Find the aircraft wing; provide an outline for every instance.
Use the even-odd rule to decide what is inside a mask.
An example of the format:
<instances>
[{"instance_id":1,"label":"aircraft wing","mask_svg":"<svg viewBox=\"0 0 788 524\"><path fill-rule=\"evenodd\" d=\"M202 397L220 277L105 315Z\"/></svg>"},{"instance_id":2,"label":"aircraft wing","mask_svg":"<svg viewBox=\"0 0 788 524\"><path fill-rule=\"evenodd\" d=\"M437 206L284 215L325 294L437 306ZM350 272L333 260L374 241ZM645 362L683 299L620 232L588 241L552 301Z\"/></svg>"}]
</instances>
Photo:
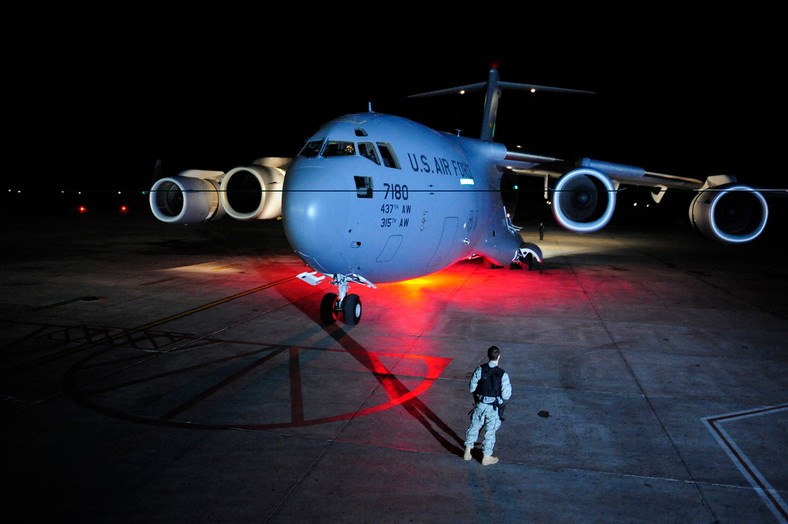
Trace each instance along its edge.
<instances>
[{"instance_id":1,"label":"aircraft wing","mask_svg":"<svg viewBox=\"0 0 788 524\"><path fill-rule=\"evenodd\" d=\"M584 158L574 162L552 157L537 155L516 151L508 151L503 162L499 163L499 167L520 175L555 178L559 178L573 169L582 168L597 170L605 175L616 184L643 186L666 189L671 188L688 190L699 189L705 185L703 180L653 172L648 171L641 167ZM733 180L730 176L726 180Z\"/></svg>"},{"instance_id":2,"label":"aircraft wing","mask_svg":"<svg viewBox=\"0 0 788 524\"><path fill-rule=\"evenodd\" d=\"M709 238L726 243L742 243L751 241L762 233L768 219L768 206L761 190L739 184L735 177L727 175L710 176L703 180L647 171L641 167L586 158L574 161L507 150L505 156L496 164L500 170L511 174L544 178L545 198L550 199L554 217L559 224L569 230L582 233L598 231L609 223L616 205L616 195L621 185L652 187L651 197L658 204L669 188L693 191L695 195L689 209L690 221L697 230ZM788 197L788 193L780 193L780 197ZM555 181L554 187L550 187L550 181Z\"/></svg>"}]
</instances>

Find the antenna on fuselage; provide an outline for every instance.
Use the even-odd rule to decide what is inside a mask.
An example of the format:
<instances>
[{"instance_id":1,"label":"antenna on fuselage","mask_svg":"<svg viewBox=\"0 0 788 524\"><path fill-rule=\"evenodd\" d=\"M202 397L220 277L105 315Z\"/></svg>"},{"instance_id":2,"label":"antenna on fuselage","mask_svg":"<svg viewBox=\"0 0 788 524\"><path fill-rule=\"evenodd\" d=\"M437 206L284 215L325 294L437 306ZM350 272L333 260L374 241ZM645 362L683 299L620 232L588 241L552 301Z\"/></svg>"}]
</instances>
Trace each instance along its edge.
<instances>
[{"instance_id":1,"label":"antenna on fuselage","mask_svg":"<svg viewBox=\"0 0 788 524\"><path fill-rule=\"evenodd\" d=\"M368 112L373 112L372 108L372 104L370 100L368 103Z\"/></svg>"}]
</instances>

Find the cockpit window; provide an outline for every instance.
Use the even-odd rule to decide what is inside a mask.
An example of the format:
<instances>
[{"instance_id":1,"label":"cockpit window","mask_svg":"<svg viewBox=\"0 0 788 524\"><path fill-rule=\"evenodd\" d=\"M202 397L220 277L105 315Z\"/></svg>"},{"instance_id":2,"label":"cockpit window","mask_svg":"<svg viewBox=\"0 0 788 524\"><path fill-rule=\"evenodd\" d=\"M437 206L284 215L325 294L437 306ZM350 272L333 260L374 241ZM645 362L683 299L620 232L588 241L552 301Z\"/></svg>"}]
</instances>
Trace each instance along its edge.
<instances>
[{"instance_id":1,"label":"cockpit window","mask_svg":"<svg viewBox=\"0 0 788 524\"><path fill-rule=\"evenodd\" d=\"M389 143L376 142L382 158L384 166L399 169L400 167L396 157Z\"/></svg>"},{"instance_id":2,"label":"cockpit window","mask_svg":"<svg viewBox=\"0 0 788 524\"><path fill-rule=\"evenodd\" d=\"M359 142L358 144L359 154L364 157L379 165L380 161L377 154L375 150L374 144L370 142Z\"/></svg>"},{"instance_id":3,"label":"cockpit window","mask_svg":"<svg viewBox=\"0 0 788 524\"><path fill-rule=\"evenodd\" d=\"M299 155L309 157L316 157L320 152L321 148L323 144L323 140L318 141L313 141L306 143L299 154Z\"/></svg>"},{"instance_id":4,"label":"cockpit window","mask_svg":"<svg viewBox=\"0 0 788 524\"><path fill-rule=\"evenodd\" d=\"M399 169L400 166L390 144L382 142L359 142L357 148L355 143L351 141L331 140L314 140L306 143L300 152L298 156L313 157L319 156L326 157L349 156L355 156L358 150L358 154L367 159L379 165L382 164L387 167Z\"/></svg>"},{"instance_id":5,"label":"cockpit window","mask_svg":"<svg viewBox=\"0 0 788 524\"><path fill-rule=\"evenodd\" d=\"M348 156L355 155L355 146L353 142L343 141L336 141L328 140L321 155L325 157L340 156Z\"/></svg>"}]
</instances>

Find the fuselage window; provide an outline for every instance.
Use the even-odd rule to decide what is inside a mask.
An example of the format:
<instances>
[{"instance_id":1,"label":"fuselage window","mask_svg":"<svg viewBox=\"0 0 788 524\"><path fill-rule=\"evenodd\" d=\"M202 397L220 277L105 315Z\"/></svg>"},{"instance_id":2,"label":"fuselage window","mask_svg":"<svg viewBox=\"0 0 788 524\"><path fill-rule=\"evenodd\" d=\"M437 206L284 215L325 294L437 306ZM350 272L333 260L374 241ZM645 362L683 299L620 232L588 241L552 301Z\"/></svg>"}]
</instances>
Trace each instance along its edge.
<instances>
[{"instance_id":1,"label":"fuselage window","mask_svg":"<svg viewBox=\"0 0 788 524\"><path fill-rule=\"evenodd\" d=\"M355 146L353 142L345 141L336 141L328 140L322 152L322 156L326 157L341 156L350 156L355 155Z\"/></svg>"},{"instance_id":2,"label":"fuselage window","mask_svg":"<svg viewBox=\"0 0 788 524\"><path fill-rule=\"evenodd\" d=\"M299 154L300 156L311 157L316 157L320 152L323 142L322 140L318 141L314 141L306 143Z\"/></svg>"},{"instance_id":3,"label":"fuselage window","mask_svg":"<svg viewBox=\"0 0 788 524\"><path fill-rule=\"evenodd\" d=\"M393 168L400 169L400 166L392 149L390 145L391 144L378 142L377 143L378 148L383 161L384 166Z\"/></svg>"},{"instance_id":4,"label":"fuselage window","mask_svg":"<svg viewBox=\"0 0 788 524\"><path fill-rule=\"evenodd\" d=\"M372 161L377 164L381 164L375 150L374 144L370 142L359 142L358 145L359 154L364 157Z\"/></svg>"}]
</instances>

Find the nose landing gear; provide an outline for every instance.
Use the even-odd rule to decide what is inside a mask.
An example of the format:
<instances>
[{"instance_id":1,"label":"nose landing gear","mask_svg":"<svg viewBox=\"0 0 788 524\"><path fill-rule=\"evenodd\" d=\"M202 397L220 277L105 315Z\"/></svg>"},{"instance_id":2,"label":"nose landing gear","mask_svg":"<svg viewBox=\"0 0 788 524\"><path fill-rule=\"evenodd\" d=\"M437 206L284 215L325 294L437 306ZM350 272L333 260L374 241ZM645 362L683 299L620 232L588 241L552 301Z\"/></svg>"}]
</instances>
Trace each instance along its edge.
<instances>
[{"instance_id":1,"label":"nose landing gear","mask_svg":"<svg viewBox=\"0 0 788 524\"><path fill-rule=\"evenodd\" d=\"M341 317L346 324L355 325L360 321L362 310L360 298L357 294L349 294L345 296L344 300L341 300L337 294L332 292L324 295L321 302L320 311L321 321L326 324L333 324Z\"/></svg>"},{"instance_id":2,"label":"nose landing gear","mask_svg":"<svg viewBox=\"0 0 788 524\"><path fill-rule=\"evenodd\" d=\"M360 320L362 312L360 297L356 294L347 294L350 282L362 284L372 288L377 288L374 284L362 276L355 274L344 275L337 274L332 276L332 284L337 286L338 293L329 292L323 296L320 306L320 317L322 322L326 324L333 324L341 317L344 322L349 325L356 325ZM315 272L306 272L298 275L298 278L314 286L324 279L325 275L318 277Z\"/></svg>"}]
</instances>

